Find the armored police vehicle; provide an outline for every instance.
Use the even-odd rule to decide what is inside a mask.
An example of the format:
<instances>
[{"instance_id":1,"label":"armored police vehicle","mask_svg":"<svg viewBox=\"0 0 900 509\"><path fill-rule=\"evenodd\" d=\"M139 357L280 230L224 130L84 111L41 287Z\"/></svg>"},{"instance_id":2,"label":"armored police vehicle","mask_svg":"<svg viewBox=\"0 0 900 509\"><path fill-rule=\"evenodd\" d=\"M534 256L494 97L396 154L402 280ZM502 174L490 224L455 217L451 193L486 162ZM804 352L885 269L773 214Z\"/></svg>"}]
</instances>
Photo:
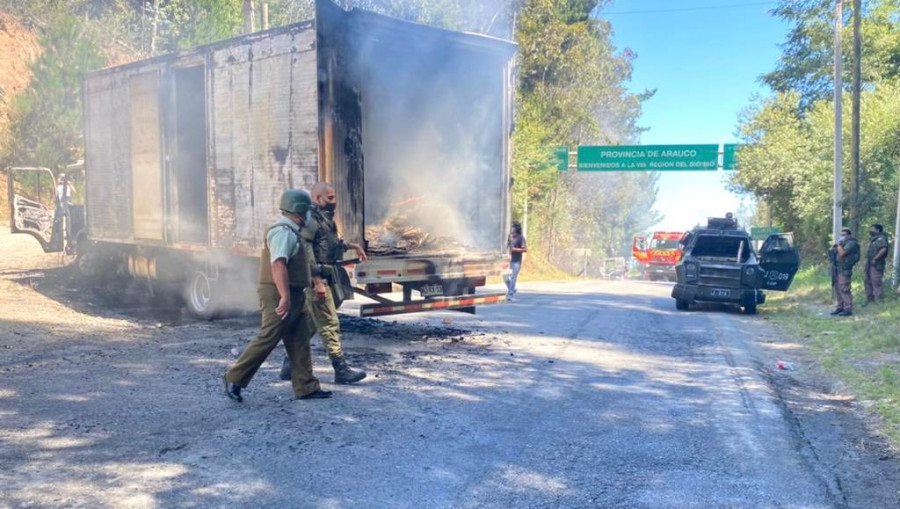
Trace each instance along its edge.
<instances>
[{"instance_id":1,"label":"armored police vehicle","mask_svg":"<svg viewBox=\"0 0 900 509\"><path fill-rule=\"evenodd\" d=\"M764 290L787 291L800 265L799 255L794 247L792 234L774 234L769 236L757 250L750 235L738 226L732 218L710 218L706 227L698 227L685 234L681 240L685 253L676 267L677 282L672 292L678 310L688 310L694 302L711 302L737 305L743 308L745 314L755 314L758 305L765 302Z\"/></svg>"}]
</instances>

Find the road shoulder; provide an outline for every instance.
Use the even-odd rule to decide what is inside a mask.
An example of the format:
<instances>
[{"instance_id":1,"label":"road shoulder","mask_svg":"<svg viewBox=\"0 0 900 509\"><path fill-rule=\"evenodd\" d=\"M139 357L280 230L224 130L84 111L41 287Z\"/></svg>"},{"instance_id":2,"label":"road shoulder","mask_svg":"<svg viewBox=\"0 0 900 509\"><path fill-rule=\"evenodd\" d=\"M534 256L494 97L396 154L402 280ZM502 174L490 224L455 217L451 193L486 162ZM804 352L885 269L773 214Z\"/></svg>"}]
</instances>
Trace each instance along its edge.
<instances>
[{"instance_id":1,"label":"road shoulder","mask_svg":"<svg viewBox=\"0 0 900 509\"><path fill-rule=\"evenodd\" d=\"M771 389L774 397L794 435L796 448L806 455L811 464L815 464L830 485L838 501L847 507L895 507L900 499L900 463L898 452L884 432L885 423L871 411L870 407L857 399L840 380L824 370L807 339L797 336L783 324L764 313L759 319L740 317L733 320L734 332L746 338L752 362Z\"/></svg>"}]
</instances>

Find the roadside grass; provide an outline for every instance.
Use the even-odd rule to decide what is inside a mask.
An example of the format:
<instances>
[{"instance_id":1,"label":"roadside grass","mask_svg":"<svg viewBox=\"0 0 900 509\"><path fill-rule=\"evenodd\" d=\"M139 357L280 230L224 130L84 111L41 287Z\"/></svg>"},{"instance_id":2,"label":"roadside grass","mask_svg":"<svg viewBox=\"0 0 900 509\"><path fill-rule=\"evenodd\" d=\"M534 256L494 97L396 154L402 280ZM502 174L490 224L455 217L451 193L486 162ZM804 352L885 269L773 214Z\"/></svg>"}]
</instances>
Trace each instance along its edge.
<instances>
[{"instance_id":1,"label":"roadside grass","mask_svg":"<svg viewBox=\"0 0 900 509\"><path fill-rule=\"evenodd\" d=\"M571 280L578 279L574 276L569 274L555 266L549 261L544 253L538 248L529 248L529 252L525 254L523 266L518 277L518 282L530 282L553 281ZM493 277L488 279L488 284L498 284L502 283L501 277Z\"/></svg>"},{"instance_id":2,"label":"roadside grass","mask_svg":"<svg viewBox=\"0 0 900 509\"><path fill-rule=\"evenodd\" d=\"M788 294L772 296L767 315L773 321L793 336L803 339L809 346L811 352L827 372L837 377L854 393L864 406L875 410L885 422L884 432L896 446L900 446L900 298L887 286L885 303L864 307L865 297L862 269L856 271L853 282L854 296L854 316L850 318L835 318L828 314L833 308L830 271L827 266L818 265L803 269L796 278Z\"/></svg>"},{"instance_id":3,"label":"roadside grass","mask_svg":"<svg viewBox=\"0 0 900 509\"><path fill-rule=\"evenodd\" d=\"M531 249L525 256L523 266L519 276L518 281L540 281L563 280L571 280L576 278L555 266L548 260L544 253L539 250Z\"/></svg>"}]
</instances>

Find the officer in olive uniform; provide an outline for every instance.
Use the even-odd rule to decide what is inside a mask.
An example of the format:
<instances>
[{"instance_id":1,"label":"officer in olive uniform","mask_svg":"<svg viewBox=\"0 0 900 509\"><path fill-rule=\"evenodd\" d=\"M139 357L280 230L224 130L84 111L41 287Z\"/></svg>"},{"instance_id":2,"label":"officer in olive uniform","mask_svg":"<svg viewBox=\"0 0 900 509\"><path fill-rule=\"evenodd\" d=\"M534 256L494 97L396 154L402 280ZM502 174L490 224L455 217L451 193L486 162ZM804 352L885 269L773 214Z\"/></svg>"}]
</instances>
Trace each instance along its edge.
<instances>
[{"instance_id":1,"label":"officer in olive uniform","mask_svg":"<svg viewBox=\"0 0 900 509\"><path fill-rule=\"evenodd\" d=\"M867 300L864 306L874 302L884 300L883 281L887 255L889 250L889 241L882 225L876 224L870 228L870 242L866 256L865 285Z\"/></svg>"},{"instance_id":2,"label":"officer in olive uniform","mask_svg":"<svg viewBox=\"0 0 900 509\"><path fill-rule=\"evenodd\" d=\"M860 258L860 249L858 241L853 236L851 230L844 228L837 242L832 248L831 256L833 261L836 274L835 288L836 302L836 309L830 314L838 316L852 316L853 302L851 285L853 268Z\"/></svg>"},{"instance_id":3,"label":"officer in olive uniform","mask_svg":"<svg viewBox=\"0 0 900 509\"><path fill-rule=\"evenodd\" d=\"M302 235L311 242L314 258L311 268L312 275L321 279L324 289L318 287L316 296L309 297L309 310L316 329L319 333L328 352L335 374L334 383L339 384L350 384L360 381L366 377L365 371L352 369L346 361L341 347L340 326L337 311L333 290L342 285L337 275L344 269L336 265L343 257L345 251L353 249L362 262L368 260L365 251L358 244L346 242L339 237L334 218L336 206L336 193L334 187L326 182L319 182L312 189L313 207L310 222L303 228ZM291 359L286 356L281 371L281 379L289 379L291 371Z\"/></svg>"},{"instance_id":4,"label":"officer in olive uniform","mask_svg":"<svg viewBox=\"0 0 900 509\"><path fill-rule=\"evenodd\" d=\"M284 217L269 228L261 255L258 292L262 314L262 320L260 332L225 374L225 388L227 396L238 403L242 401L241 390L246 388L259 368L278 343L282 340L292 363L291 380L295 397L302 400L328 398L332 392L322 391L318 380L314 378L309 341L314 333L308 312L306 299L312 282L310 271L311 247L300 238L301 226L310 220L312 201L309 193L303 190L288 190L281 195L280 207Z\"/></svg>"}]
</instances>

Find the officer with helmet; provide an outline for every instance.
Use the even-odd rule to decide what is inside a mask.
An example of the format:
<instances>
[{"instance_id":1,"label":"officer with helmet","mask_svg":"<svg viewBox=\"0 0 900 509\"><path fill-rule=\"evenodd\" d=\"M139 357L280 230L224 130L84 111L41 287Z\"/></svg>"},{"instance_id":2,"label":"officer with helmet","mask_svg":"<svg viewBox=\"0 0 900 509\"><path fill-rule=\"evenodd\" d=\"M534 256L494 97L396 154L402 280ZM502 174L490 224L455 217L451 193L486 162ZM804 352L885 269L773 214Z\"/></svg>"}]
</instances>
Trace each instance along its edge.
<instances>
[{"instance_id":1,"label":"officer with helmet","mask_svg":"<svg viewBox=\"0 0 900 509\"><path fill-rule=\"evenodd\" d=\"M283 217L268 229L260 260L258 293L262 315L260 332L225 374L225 390L228 397L237 402L242 402L242 389L246 388L259 368L279 342L283 342L291 363L291 380L296 400L331 398L331 392L321 390L319 382L313 375L310 344L314 329L308 311L305 291L313 286L310 272L311 246L301 238L301 226L309 223L312 206L311 196L306 190L287 190L282 194L280 205Z\"/></svg>"}]
</instances>

